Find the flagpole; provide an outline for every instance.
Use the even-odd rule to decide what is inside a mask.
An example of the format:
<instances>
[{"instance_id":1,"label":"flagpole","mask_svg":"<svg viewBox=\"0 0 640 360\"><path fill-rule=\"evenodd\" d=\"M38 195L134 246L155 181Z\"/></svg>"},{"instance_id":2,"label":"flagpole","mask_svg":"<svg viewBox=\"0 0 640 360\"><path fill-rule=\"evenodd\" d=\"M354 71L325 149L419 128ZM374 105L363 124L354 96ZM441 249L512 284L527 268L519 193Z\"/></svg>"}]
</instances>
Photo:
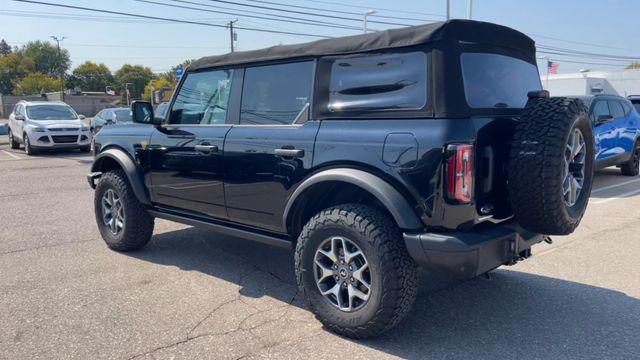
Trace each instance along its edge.
<instances>
[{"instance_id":1,"label":"flagpole","mask_svg":"<svg viewBox=\"0 0 640 360\"><path fill-rule=\"evenodd\" d=\"M549 63L550 61L548 56L545 56L546 61L547 59L546 70L546 89L548 92L549 88L548 86L549 74Z\"/></svg>"}]
</instances>

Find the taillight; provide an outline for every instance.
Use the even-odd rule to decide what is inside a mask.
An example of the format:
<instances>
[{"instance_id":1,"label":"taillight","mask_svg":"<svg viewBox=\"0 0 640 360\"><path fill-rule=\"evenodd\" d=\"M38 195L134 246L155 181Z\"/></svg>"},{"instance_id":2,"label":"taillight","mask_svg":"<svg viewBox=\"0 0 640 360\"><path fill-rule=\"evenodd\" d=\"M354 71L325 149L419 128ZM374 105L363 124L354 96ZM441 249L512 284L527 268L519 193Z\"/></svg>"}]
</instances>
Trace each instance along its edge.
<instances>
[{"instance_id":1,"label":"taillight","mask_svg":"<svg viewBox=\"0 0 640 360\"><path fill-rule=\"evenodd\" d=\"M449 145L447 149L447 174L446 189L448 198L463 203L467 203L471 201L473 197L473 185L474 181L473 174L473 157L474 149L473 145L465 144L458 144L456 145Z\"/></svg>"}]
</instances>

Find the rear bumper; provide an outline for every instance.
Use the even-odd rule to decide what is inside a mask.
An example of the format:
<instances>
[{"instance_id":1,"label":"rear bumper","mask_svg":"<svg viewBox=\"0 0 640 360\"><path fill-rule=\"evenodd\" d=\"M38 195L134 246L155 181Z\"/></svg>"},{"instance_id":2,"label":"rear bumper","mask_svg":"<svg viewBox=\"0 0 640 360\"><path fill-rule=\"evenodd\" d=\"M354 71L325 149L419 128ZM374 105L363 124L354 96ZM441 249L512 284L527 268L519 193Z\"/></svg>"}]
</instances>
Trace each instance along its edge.
<instances>
[{"instance_id":1,"label":"rear bumper","mask_svg":"<svg viewBox=\"0 0 640 360\"><path fill-rule=\"evenodd\" d=\"M481 230L441 232L437 233L404 233L404 240L409 253L416 262L433 272L450 277L460 279L472 278L503 265L512 264L521 259L529 257L531 246L544 240L544 235L530 232L521 228L513 220L502 224L487 226Z\"/></svg>"}]
</instances>

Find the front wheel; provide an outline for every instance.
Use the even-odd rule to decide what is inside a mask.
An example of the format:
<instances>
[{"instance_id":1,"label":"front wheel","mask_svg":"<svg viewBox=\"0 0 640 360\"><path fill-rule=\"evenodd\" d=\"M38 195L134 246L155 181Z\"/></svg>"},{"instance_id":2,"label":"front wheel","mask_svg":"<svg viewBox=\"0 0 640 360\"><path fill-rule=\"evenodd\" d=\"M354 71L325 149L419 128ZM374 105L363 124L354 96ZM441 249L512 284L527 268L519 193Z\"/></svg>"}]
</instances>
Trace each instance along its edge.
<instances>
[{"instance_id":1,"label":"front wheel","mask_svg":"<svg viewBox=\"0 0 640 360\"><path fill-rule=\"evenodd\" d=\"M629 161L621 166L621 170L623 175L630 176L637 176L640 172L640 140L634 146L633 152Z\"/></svg>"},{"instance_id":2,"label":"front wheel","mask_svg":"<svg viewBox=\"0 0 640 360\"><path fill-rule=\"evenodd\" d=\"M377 336L398 324L410 310L417 292L417 267L406 250L400 231L390 216L375 208L357 204L346 204L327 209L315 215L304 227L298 239L295 257L295 264L297 281L317 319L334 332L353 338L367 338Z\"/></svg>"},{"instance_id":3,"label":"front wheel","mask_svg":"<svg viewBox=\"0 0 640 360\"><path fill-rule=\"evenodd\" d=\"M32 147L30 143L29 136L25 133L23 136L25 149L25 153L30 156L35 155L37 154L37 150L36 150Z\"/></svg>"},{"instance_id":4,"label":"front wheel","mask_svg":"<svg viewBox=\"0 0 640 360\"><path fill-rule=\"evenodd\" d=\"M102 175L96 187L94 201L95 215L98 228L108 247L117 251L129 251L141 248L147 244L151 237L154 225L154 219L136 197L124 172L120 170L106 172Z\"/></svg>"}]
</instances>

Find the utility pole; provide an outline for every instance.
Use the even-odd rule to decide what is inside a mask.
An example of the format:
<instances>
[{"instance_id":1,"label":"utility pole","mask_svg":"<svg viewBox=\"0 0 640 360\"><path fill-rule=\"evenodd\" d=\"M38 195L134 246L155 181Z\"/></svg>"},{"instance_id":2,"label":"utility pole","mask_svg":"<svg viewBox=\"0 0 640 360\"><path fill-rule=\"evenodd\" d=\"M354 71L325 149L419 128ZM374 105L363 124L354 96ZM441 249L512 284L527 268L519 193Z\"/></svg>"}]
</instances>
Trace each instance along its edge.
<instances>
[{"instance_id":1,"label":"utility pole","mask_svg":"<svg viewBox=\"0 0 640 360\"><path fill-rule=\"evenodd\" d=\"M239 19L235 19L228 22L228 26L230 31L230 48L231 52L234 52L234 42L236 38L236 36L233 29L233 24L237 22L238 20Z\"/></svg>"},{"instance_id":2,"label":"utility pole","mask_svg":"<svg viewBox=\"0 0 640 360\"><path fill-rule=\"evenodd\" d=\"M368 30L367 27L367 17L376 13L378 12L375 10L368 10L363 14L364 16L363 29L365 34L366 34Z\"/></svg>"},{"instance_id":3,"label":"utility pole","mask_svg":"<svg viewBox=\"0 0 640 360\"><path fill-rule=\"evenodd\" d=\"M468 6L467 11L468 19L471 20L472 18L472 12L473 0L468 0Z\"/></svg>"},{"instance_id":4,"label":"utility pole","mask_svg":"<svg viewBox=\"0 0 640 360\"><path fill-rule=\"evenodd\" d=\"M61 85L60 91L61 99L64 103L64 71L62 68L62 62L61 53L60 42L66 39L66 37L61 37L51 36L51 37L57 44L58 69L59 69Z\"/></svg>"},{"instance_id":5,"label":"utility pole","mask_svg":"<svg viewBox=\"0 0 640 360\"><path fill-rule=\"evenodd\" d=\"M445 0L446 2L446 20L449 20L450 18L450 0Z\"/></svg>"}]
</instances>

